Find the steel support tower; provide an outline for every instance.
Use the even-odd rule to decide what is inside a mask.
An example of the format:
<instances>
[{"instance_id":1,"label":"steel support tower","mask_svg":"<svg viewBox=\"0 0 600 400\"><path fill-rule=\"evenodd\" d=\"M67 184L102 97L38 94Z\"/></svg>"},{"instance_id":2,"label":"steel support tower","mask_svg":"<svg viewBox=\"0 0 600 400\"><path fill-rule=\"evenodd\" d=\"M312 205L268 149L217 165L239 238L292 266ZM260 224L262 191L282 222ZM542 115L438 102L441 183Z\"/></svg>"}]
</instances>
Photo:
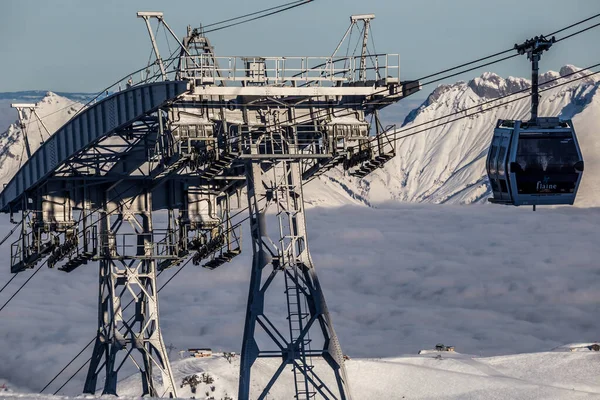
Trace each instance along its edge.
<instances>
[{"instance_id":1,"label":"steel support tower","mask_svg":"<svg viewBox=\"0 0 600 400\"><path fill-rule=\"evenodd\" d=\"M105 208L100 212L100 218L97 224L99 231L99 294L98 331L83 393L95 394L97 379L103 367L105 371L105 380L103 394L117 395L117 376L126 359L130 358L140 370L142 382L142 394L154 397L176 397L175 385L159 325L159 314L156 276L157 268L153 254L152 193L145 188L141 194L127 200L133 203L143 204L143 211L134 210L128 212L126 204L120 204L122 212L112 219L111 211ZM123 223L130 225L134 232L131 238L136 242L124 246L131 246L133 254L126 256L116 241ZM161 392L157 391L152 378L152 373L154 365L161 372L163 385ZM127 318L122 302L128 297L136 304L129 310L131 317Z\"/></svg>"},{"instance_id":2,"label":"steel support tower","mask_svg":"<svg viewBox=\"0 0 600 400\"><path fill-rule=\"evenodd\" d=\"M303 399L315 398L317 394L328 399L350 399L350 394L341 348L333 327L323 294L309 251L306 230L302 184L301 163L299 159L282 159L274 154L272 159L248 161L246 169L253 252L253 260L243 342L238 397L242 399L250 399L251 368L258 357L272 357L281 359L281 363L257 398L263 400L286 366L292 366L296 398ZM277 328L272 316L265 312L266 292L273 287L276 279L282 280L287 307L287 333ZM331 387L322 379L323 372L316 370L312 360L322 357L333 370L335 377L335 387ZM267 229L266 214L271 209L277 217L279 234L272 239ZM297 136L292 135L282 140L287 154L296 155ZM257 344L258 328L272 340L263 348ZM256 143L251 146L251 154L260 154Z\"/></svg>"},{"instance_id":3,"label":"steel support tower","mask_svg":"<svg viewBox=\"0 0 600 400\"><path fill-rule=\"evenodd\" d=\"M367 38L373 14L350 17L351 26L331 57L217 57L201 29L188 28L186 37L179 41L159 12L137 13L145 21L156 58L138 80L134 75L115 85L115 92L77 113L34 152L0 194L0 211L21 215L21 237L11 247L11 272L21 272L41 263L68 273L90 262L99 262L98 324L84 392L116 395L119 375L134 368L141 374L141 395L177 397L176 388L160 328L157 275L188 262L212 270L241 254L241 221L232 210L247 198L253 258L240 365L239 400L263 399L280 385L294 384L295 399L351 399L344 359L309 251L302 185L339 166L352 176L362 177L382 166L395 155L395 146L386 134L395 128L381 126L378 111L419 90L418 82L400 82L399 55L369 53ZM157 21L181 48L177 59L162 59L151 23ZM357 25L363 24L360 55L337 56L342 43ZM267 382L258 383L251 373L259 357L279 360ZM162 373L162 384L153 381L153 370Z\"/></svg>"}]
</instances>

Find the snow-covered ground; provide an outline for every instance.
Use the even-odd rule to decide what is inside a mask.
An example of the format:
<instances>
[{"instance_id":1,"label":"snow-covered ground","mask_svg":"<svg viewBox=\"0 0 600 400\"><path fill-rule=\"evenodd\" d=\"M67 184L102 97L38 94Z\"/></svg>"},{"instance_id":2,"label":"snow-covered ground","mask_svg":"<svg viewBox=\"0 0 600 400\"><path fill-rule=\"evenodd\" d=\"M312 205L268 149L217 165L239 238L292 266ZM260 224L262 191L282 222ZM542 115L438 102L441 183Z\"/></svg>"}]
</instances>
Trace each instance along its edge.
<instances>
[{"instance_id":1,"label":"snow-covered ground","mask_svg":"<svg viewBox=\"0 0 600 400\"><path fill-rule=\"evenodd\" d=\"M544 352L493 357L478 357L458 353L434 352L429 354L377 359L350 359L346 363L350 388L354 399L449 399L491 399L504 400L527 399L589 399L600 398L600 353L585 349L577 352L563 351ZM239 357L229 361L218 352L211 357L202 359L190 358L174 361L172 367L177 385L178 397L202 399L236 399ZM140 381L135 375L120 382L119 398L139 398ZM4 400L49 399L64 399L67 397L37 395L15 390L3 392L0 388L0 398ZM276 384L269 393L268 400L288 400L294 398L293 385ZM278 366L278 360L262 359L256 362L253 374L259 379L269 377L268 373ZM197 375L202 382L192 391L189 385L182 386L183 378ZM284 372L281 380L292 379L290 370ZM76 398L89 398L92 396L79 396Z\"/></svg>"},{"instance_id":2,"label":"snow-covered ground","mask_svg":"<svg viewBox=\"0 0 600 400\"><path fill-rule=\"evenodd\" d=\"M310 208L307 216L311 250L343 350L352 358L349 367L351 376L365 376L363 390L380 390L388 395L361 398L395 398L385 390L392 387L407 398L576 398L598 387L600 353L509 356L505 355L549 351L565 343L598 341L599 337L600 274L597 261L600 255L597 232L600 225L600 209L564 208L531 210L489 205L388 204L379 209L364 207ZM69 274L44 268L0 315L0 377L36 393L93 337L96 323L97 268L91 263ZM251 251L246 239L243 254L229 264L212 271L187 266L161 293L161 320L166 343L178 349L210 347L217 351L239 351L246 303ZM477 375L467 362L414 358L420 349L430 348L439 342L456 346L457 352L485 357L503 356L479 361L500 371L499 376L486 372ZM85 375L82 371L61 393L80 394ZM54 390L89 357L89 350L49 390ZM3 303L31 272L17 278L0 299ZM8 267L0 269L0 283L9 279ZM159 285L171 276L171 270L159 277ZM459 371L438 371L458 363ZM283 305L273 310L283 316ZM505 394L490 396L496 389ZM509 360L524 360L525 366ZM357 360L382 357L386 360ZM179 358L175 349L170 357ZM538 356L539 372L534 368ZM4 222L2 232L10 227Z\"/></svg>"}]
</instances>

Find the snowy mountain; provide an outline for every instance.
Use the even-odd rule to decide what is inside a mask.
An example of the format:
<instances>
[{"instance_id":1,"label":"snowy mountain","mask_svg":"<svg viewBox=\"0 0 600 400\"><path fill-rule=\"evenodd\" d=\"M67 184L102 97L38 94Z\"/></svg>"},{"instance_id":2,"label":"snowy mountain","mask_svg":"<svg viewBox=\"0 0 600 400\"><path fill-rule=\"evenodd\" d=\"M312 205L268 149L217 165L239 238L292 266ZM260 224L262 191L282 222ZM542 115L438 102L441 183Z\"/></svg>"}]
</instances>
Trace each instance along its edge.
<instances>
[{"instance_id":1,"label":"snowy mountain","mask_svg":"<svg viewBox=\"0 0 600 400\"><path fill-rule=\"evenodd\" d=\"M51 92L47 92L46 94L37 104L36 112L42 120L43 124L29 110L25 110L25 124L32 153L38 148L43 140L47 139L48 135L43 125L45 125L49 132L52 134L77 112L84 105L76 101L63 97ZM0 185L7 183L18 170L26 158L25 147L23 133L17 121L9 126L7 130L0 134Z\"/></svg>"},{"instance_id":2,"label":"snowy mountain","mask_svg":"<svg viewBox=\"0 0 600 400\"><path fill-rule=\"evenodd\" d=\"M362 179L347 176L339 169L335 169L305 186L305 196L308 204L331 207L349 204L376 205L388 201L399 201L460 204L485 203L490 191L485 170L485 159L495 124L498 119L528 119L530 103L528 98L490 109L495 103L481 104L511 93L530 87L530 80L512 77L505 79L489 71L470 81L438 86L421 105L408 114L398 136L424 130L416 135L397 141L397 155L381 169ZM559 84L588 73L568 64L558 72L550 71L540 76L541 84L554 80L541 88L551 88L542 93L539 115L544 116L558 116L565 119L573 118L585 161L586 168L575 205L587 207L600 205L600 139L596 134L596 126L600 116L600 96L595 95L600 84L598 78L590 77L561 86ZM0 136L0 184L6 183L19 167L24 150L20 129L14 124ZM51 132L61 126L82 104L75 101L49 92L39 103L38 114L43 117L49 115L44 121ZM461 116L446 117L466 109L471 113L482 109L487 111L441 126L434 126ZM37 148L40 141L40 125L32 119L29 128L33 147ZM393 120L395 115L394 107L399 110L405 108L400 104L385 111L384 117ZM74 94L69 98L82 98L83 94ZM511 98L498 101L504 102Z\"/></svg>"},{"instance_id":3,"label":"snowy mountain","mask_svg":"<svg viewBox=\"0 0 600 400\"><path fill-rule=\"evenodd\" d=\"M485 159L497 119L529 119L530 102L528 98L492 109L493 103L480 107L485 112L438 127L428 128L461 116L445 117L516 91L530 87L530 80L511 77L505 79L493 73L485 73L471 81L438 86L422 105L410 113L399 136L423 130L427 130L397 142L397 155L382 168L361 180L343 175L341 171L335 170L307 186L306 193L307 200L316 205L333 205L341 203L362 203L374 205L387 201L398 201L463 204L482 203L491 195L485 170ZM539 116L558 116L564 119L573 119L583 154L586 168L576 202L578 206L600 206L599 192L600 180L600 139L597 135L597 124L600 118L600 96L596 95L599 83L595 76L561 86L557 85L586 73L582 71L577 74L561 78L580 70L568 64L558 72L550 71L540 76L541 83L560 78L540 88L551 87L548 91L542 93ZM480 110L474 107L469 113ZM431 125L426 122L436 120Z\"/></svg>"}]
</instances>

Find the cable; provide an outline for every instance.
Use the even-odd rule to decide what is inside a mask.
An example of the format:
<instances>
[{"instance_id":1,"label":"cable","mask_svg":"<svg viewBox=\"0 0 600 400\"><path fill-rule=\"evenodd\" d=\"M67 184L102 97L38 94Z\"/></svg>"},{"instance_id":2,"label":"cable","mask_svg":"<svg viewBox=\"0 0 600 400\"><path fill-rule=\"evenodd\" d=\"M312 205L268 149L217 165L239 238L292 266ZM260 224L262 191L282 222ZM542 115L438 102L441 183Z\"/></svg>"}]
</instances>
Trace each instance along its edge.
<instances>
[{"instance_id":1,"label":"cable","mask_svg":"<svg viewBox=\"0 0 600 400\"><path fill-rule=\"evenodd\" d=\"M427 75L417 79L416 80L420 81L458 69L467 66L499 56L514 51L514 48L510 48L469 62L450 68L443 70L439 72ZM579 25L596 18L600 17L600 13L587 18L577 22L553 32L544 36L552 36L569 29ZM587 30L597 26L595 25L591 27L575 33L566 37L557 40L557 42L586 31ZM456 76L458 74L455 74L448 77ZM473 69L471 69L463 72L468 72ZM490 65L491 64L486 64L482 66Z\"/></svg>"},{"instance_id":2,"label":"cable","mask_svg":"<svg viewBox=\"0 0 600 400\"><path fill-rule=\"evenodd\" d=\"M0 313L10 302L27 284L40 270L47 262L47 260L40 264L40 265L35 271L17 290L4 304L1 308L0 306Z\"/></svg>"},{"instance_id":3,"label":"cable","mask_svg":"<svg viewBox=\"0 0 600 400\"><path fill-rule=\"evenodd\" d=\"M102 95L111 89L115 86L132 76L141 72L148 68L148 65L127 74L122 78L116 81L102 90L97 92L95 96L81 107L67 122L74 118L76 116L84 109L90 105ZM68 105L60 109L54 111L39 118L41 120L64 110L76 104L81 104L75 101L71 100L71 104ZM163 62L171 61L179 58L179 56L173 58L163 59ZM159 74L155 74L152 78L156 77Z\"/></svg>"},{"instance_id":4,"label":"cable","mask_svg":"<svg viewBox=\"0 0 600 400\"><path fill-rule=\"evenodd\" d=\"M57 373L54 377L53 379L44 386L39 393L41 394L46 389L74 362L89 346L93 344L96 339L96 337L95 337L68 363L59 373ZM63 388L74 376L74 374L64 385L59 388L59 390ZM91 356L86 362L86 364L91 360ZM76 372L78 372L84 367L82 367Z\"/></svg>"},{"instance_id":5,"label":"cable","mask_svg":"<svg viewBox=\"0 0 600 400\"><path fill-rule=\"evenodd\" d=\"M525 91L530 91L526 89L500 97L496 99L470 107L464 110L459 111L415 126L399 130L392 133L379 136L375 138L389 138L390 134L394 136L393 141L397 141L432 129L438 127L481 113L485 112L491 109L497 108L510 103L531 97L530 95L522 96L515 99L497 104L484 110L462 116L458 118L436 125L399 137L394 137L399 133L411 130L419 126L422 126L438 120L446 118L459 114L476 107L478 108L485 104L503 99ZM570 83L575 82L600 73L600 71L596 71L567 81L551 87L540 90L540 93L550 90L554 88L566 85ZM544 83L545 85L551 82L564 78L563 76ZM600 62L587 68L586 69L594 68L600 66ZM578 71L564 76L569 76L581 73L581 71Z\"/></svg>"},{"instance_id":6,"label":"cable","mask_svg":"<svg viewBox=\"0 0 600 400\"><path fill-rule=\"evenodd\" d=\"M0 246L2 246L4 243L19 227L20 221L0 242Z\"/></svg>"},{"instance_id":7,"label":"cable","mask_svg":"<svg viewBox=\"0 0 600 400\"><path fill-rule=\"evenodd\" d=\"M252 18L238 22L208 30L209 31L204 31L204 34L220 30L225 29L239 25L256 20L280 13L309 3L315 0L304 0L297 4L265 14Z\"/></svg>"},{"instance_id":8,"label":"cable","mask_svg":"<svg viewBox=\"0 0 600 400\"><path fill-rule=\"evenodd\" d=\"M600 17L600 13L599 13L580 21L570 25L564 28L558 30L554 32L550 33L544 36L553 36L564 31L581 24L593 19Z\"/></svg>"},{"instance_id":9,"label":"cable","mask_svg":"<svg viewBox=\"0 0 600 400\"><path fill-rule=\"evenodd\" d=\"M431 84L447 79L453 77L487 66L519 56L519 54L513 54L494 61L483 64L478 65L474 67L464 70L448 75L420 84L421 86L425 86Z\"/></svg>"},{"instance_id":10,"label":"cable","mask_svg":"<svg viewBox=\"0 0 600 400\"><path fill-rule=\"evenodd\" d=\"M448 72L467 66L472 64L492 58L514 51L514 50L515 49L511 48L491 55L474 60L457 66L443 70L439 72L424 76L414 80L419 81L439 75Z\"/></svg>"},{"instance_id":11,"label":"cable","mask_svg":"<svg viewBox=\"0 0 600 400\"><path fill-rule=\"evenodd\" d=\"M16 278L17 274L14 274L10 280L0 289L0 293L2 293L3 290Z\"/></svg>"},{"instance_id":12,"label":"cable","mask_svg":"<svg viewBox=\"0 0 600 400\"><path fill-rule=\"evenodd\" d=\"M243 15L238 17L232 18L203 26L204 29L211 26L220 25L229 22L252 16L284 7L299 3L305 2L305 0L298 0L296 1L295 1L284 4L277 6L272 7L251 13Z\"/></svg>"},{"instance_id":13,"label":"cable","mask_svg":"<svg viewBox=\"0 0 600 400\"><path fill-rule=\"evenodd\" d=\"M91 361L92 357L91 355L90 358L81 365L68 379L65 383L58 388L53 394L53 395L57 395L57 393L65 387L83 368ZM87 347L82 350L82 352L87 349Z\"/></svg>"},{"instance_id":14,"label":"cable","mask_svg":"<svg viewBox=\"0 0 600 400\"><path fill-rule=\"evenodd\" d=\"M587 31L593 28L600 26L600 23L597 23L597 24L590 26L574 33L561 38L556 40L556 42L560 42L561 41L577 35Z\"/></svg>"}]
</instances>

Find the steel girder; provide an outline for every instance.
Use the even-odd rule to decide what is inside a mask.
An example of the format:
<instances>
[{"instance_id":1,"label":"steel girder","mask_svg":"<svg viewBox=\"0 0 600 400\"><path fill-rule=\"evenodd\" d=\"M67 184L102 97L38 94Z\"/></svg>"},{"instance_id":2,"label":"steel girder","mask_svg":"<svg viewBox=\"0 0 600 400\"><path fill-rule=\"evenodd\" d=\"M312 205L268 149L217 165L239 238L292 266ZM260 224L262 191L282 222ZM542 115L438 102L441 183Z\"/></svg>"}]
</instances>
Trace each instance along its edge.
<instances>
[{"instance_id":1,"label":"steel girder","mask_svg":"<svg viewBox=\"0 0 600 400\"><path fill-rule=\"evenodd\" d=\"M135 121L156 110L162 105L175 100L179 96L187 91L188 83L184 81L165 81L136 86L113 94L90 106L75 116L50 137L25 163L6 186L0 195L0 210L5 212L13 206L18 207L20 198L29 190L51 176L55 170L77 154L118 129L131 124Z\"/></svg>"},{"instance_id":2,"label":"steel girder","mask_svg":"<svg viewBox=\"0 0 600 400\"><path fill-rule=\"evenodd\" d=\"M258 357L274 357L282 359L281 363L257 398L264 400L286 366L291 366L294 376L296 399L311 399L315 398L347 400L351 398L341 348L332 324L323 293L310 256L306 231L300 159L269 161L255 159L246 163L247 184L253 253L253 258L240 365L240 376L238 398L242 400L250 400L251 374L252 366ZM273 284L278 279L283 281L287 307L287 336L265 309L266 294L269 289L274 290ZM279 222L279 235L273 241L267 231L266 216L269 207L275 211ZM327 375L326 369L319 370L311 361L316 358L325 360L333 372L335 387L330 387L323 378ZM261 348L258 340L272 344L269 349Z\"/></svg>"}]
</instances>

